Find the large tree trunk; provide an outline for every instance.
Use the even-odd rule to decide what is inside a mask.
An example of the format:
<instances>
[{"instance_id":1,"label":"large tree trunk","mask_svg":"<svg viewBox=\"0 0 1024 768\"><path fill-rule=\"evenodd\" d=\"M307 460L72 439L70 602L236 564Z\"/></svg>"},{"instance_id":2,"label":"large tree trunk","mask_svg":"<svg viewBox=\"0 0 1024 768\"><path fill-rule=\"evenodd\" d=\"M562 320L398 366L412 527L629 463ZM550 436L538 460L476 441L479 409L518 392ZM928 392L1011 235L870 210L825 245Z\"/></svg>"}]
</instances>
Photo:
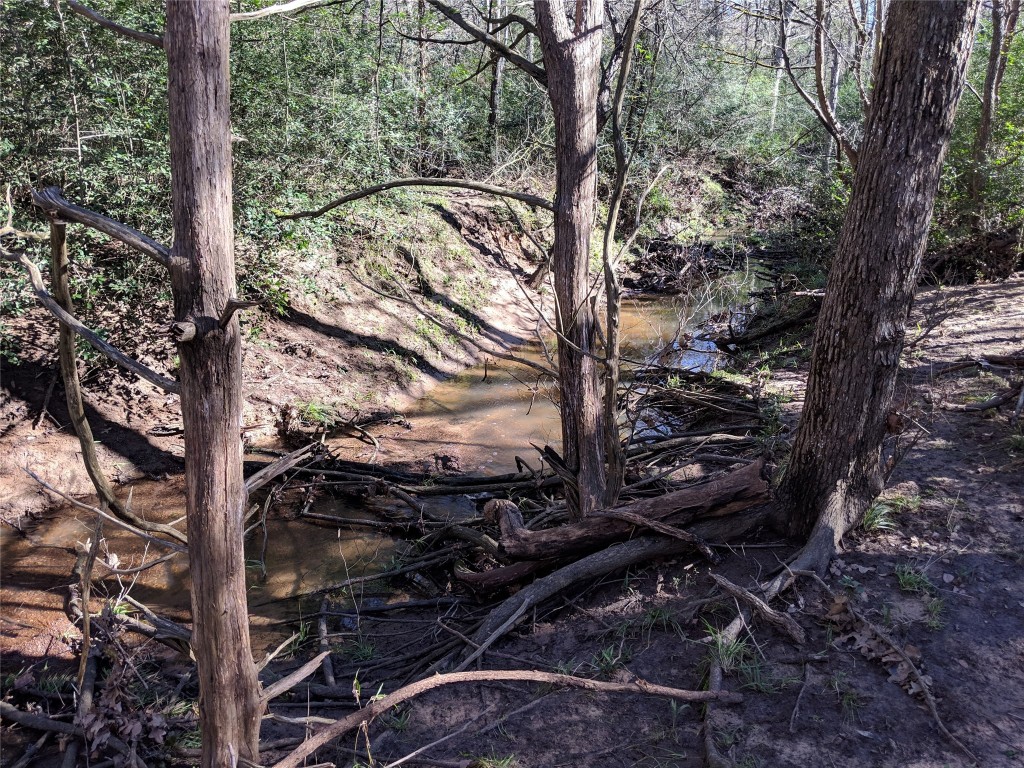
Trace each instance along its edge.
<instances>
[{"instance_id":1,"label":"large tree trunk","mask_svg":"<svg viewBox=\"0 0 1024 768\"><path fill-rule=\"evenodd\" d=\"M891 4L873 101L852 192L815 335L810 375L801 424L780 493L789 513L788 525L791 535L811 536L808 549L820 568L831 556L842 535L858 521L883 484L880 451L892 402L905 328L919 274L941 170L970 53L979 0L899 0Z\"/></svg>"},{"instance_id":2,"label":"large tree trunk","mask_svg":"<svg viewBox=\"0 0 1024 768\"><path fill-rule=\"evenodd\" d=\"M590 298L589 264L591 238L596 208L597 162L597 113L604 6L600 0L580 0L568 8L563 0L537 0L535 7L556 130L556 186L553 265L557 312L560 402L564 461L576 478L576 488L566 487L571 514L577 520L590 514L604 499L605 475L600 386L595 351L596 321Z\"/></svg>"},{"instance_id":3,"label":"large tree trunk","mask_svg":"<svg viewBox=\"0 0 1024 768\"><path fill-rule=\"evenodd\" d=\"M243 544L243 515L245 499L241 454L241 360L238 321L233 317L221 327L219 318L235 292L233 244L229 84L229 8L227 0L168 0L165 42L169 67L169 111L174 239L171 268L176 321L195 326L195 337L179 344L181 397L184 425L190 570L192 583L193 643L199 671L203 766L231 766L243 759L258 762L258 733L262 708L249 639Z\"/></svg>"}]
</instances>

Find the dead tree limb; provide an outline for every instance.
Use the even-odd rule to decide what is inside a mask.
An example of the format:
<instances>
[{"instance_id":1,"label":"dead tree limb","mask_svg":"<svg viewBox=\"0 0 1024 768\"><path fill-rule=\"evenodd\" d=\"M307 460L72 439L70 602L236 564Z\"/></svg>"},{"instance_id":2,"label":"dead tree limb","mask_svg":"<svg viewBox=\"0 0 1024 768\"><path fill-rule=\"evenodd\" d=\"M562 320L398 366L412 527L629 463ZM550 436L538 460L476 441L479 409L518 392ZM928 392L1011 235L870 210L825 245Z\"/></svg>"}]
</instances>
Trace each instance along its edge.
<instances>
[{"instance_id":1,"label":"dead tree limb","mask_svg":"<svg viewBox=\"0 0 1024 768\"><path fill-rule=\"evenodd\" d=\"M780 628L798 644L803 644L806 639L806 635L802 627L791 617L772 608L763 600L749 591L735 584L718 574L712 573L711 577L719 587L731 595L750 606L757 614L770 623Z\"/></svg>"},{"instance_id":2,"label":"dead tree limb","mask_svg":"<svg viewBox=\"0 0 1024 768\"><path fill-rule=\"evenodd\" d=\"M146 521L133 512L128 504L123 504L116 496L100 464L92 431L85 412L84 399L78 372L75 344L75 331L62 323L59 328L58 351L61 376L64 383L66 403L73 428L79 440L83 462L99 498L117 517L139 529L153 533L161 533L184 544L188 543L186 536L172 526ZM51 278L54 300L70 315L74 313L68 277L69 265L67 254L66 225L53 217L50 226Z\"/></svg>"},{"instance_id":3,"label":"dead tree limb","mask_svg":"<svg viewBox=\"0 0 1024 768\"><path fill-rule=\"evenodd\" d=\"M33 471L27 468L22 469L45 489L59 496L78 508L92 513L111 523L128 531L145 540L177 552L187 552L187 547L175 542L167 541L152 535L96 507L84 503L59 490L45 481Z\"/></svg>"},{"instance_id":4,"label":"dead tree limb","mask_svg":"<svg viewBox=\"0 0 1024 768\"><path fill-rule=\"evenodd\" d=\"M33 203L47 212L64 220L82 224L109 236L148 256L166 268L170 263L170 253L169 249L141 232L101 214L86 209L69 202L63 197L61 188L56 187L48 187L42 190L32 192ZM71 2L72 7L78 4Z\"/></svg>"},{"instance_id":5,"label":"dead tree limb","mask_svg":"<svg viewBox=\"0 0 1024 768\"><path fill-rule=\"evenodd\" d=\"M616 512L636 515L653 521L679 526L703 517L722 517L768 501L769 484L762 476L764 461L759 460L713 481L654 498L637 501L619 508ZM503 520L501 544L504 553L512 557L533 560L543 560L594 549L629 537L635 530L635 524L624 520L594 516L573 524L533 532L511 519Z\"/></svg>"},{"instance_id":6,"label":"dead tree limb","mask_svg":"<svg viewBox=\"0 0 1024 768\"><path fill-rule=\"evenodd\" d=\"M379 699L372 701L363 709L339 720L310 738L297 749L273 766L273 768L298 768L306 757L331 741L357 728L401 703L438 687L458 683L509 681L533 682L577 688L597 692L634 694L660 696L690 702L719 701L725 703L737 703L742 701L742 695L730 692L691 691L656 685L640 679L630 683L612 683L540 671L502 670L488 670L437 675L415 682Z\"/></svg>"},{"instance_id":7,"label":"dead tree limb","mask_svg":"<svg viewBox=\"0 0 1024 768\"><path fill-rule=\"evenodd\" d=\"M332 4L323 0L290 0L292 1L269 6L253 11L232 13L229 18L232 23L255 20L290 12L314 8L320 5Z\"/></svg>"},{"instance_id":8,"label":"dead tree limb","mask_svg":"<svg viewBox=\"0 0 1024 768\"><path fill-rule=\"evenodd\" d=\"M544 68L531 61L503 43L498 37L471 23L456 9L438 0L428 0L429 4L457 26L488 48L520 69L535 80L543 87L547 88L547 74ZM532 29L534 24L530 23L528 28Z\"/></svg>"},{"instance_id":9,"label":"dead tree limb","mask_svg":"<svg viewBox=\"0 0 1024 768\"><path fill-rule=\"evenodd\" d=\"M341 197L318 209L297 212L278 216L282 221L321 216L344 204L396 188L415 186L457 188L480 192L515 200L550 211L554 209L552 202L542 197L489 184L459 179L415 177L395 180L365 188Z\"/></svg>"},{"instance_id":10,"label":"dead tree limb","mask_svg":"<svg viewBox=\"0 0 1024 768\"><path fill-rule=\"evenodd\" d=\"M117 23L73 0L69 0L68 5L75 13L88 19L101 26L127 38L142 42L163 49L164 41L162 36L136 30Z\"/></svg>"},{"instance_id":11,"label":"dead tree limb","mask_svg":"<svg viewBox=\"0 0 1024 768\"><path fill-rule=\"evenodd\" d=\"M44 716L24 712L8 702L0 701L0 718L34 730L84 738L86 733L81 727ZM106 742L117 752L129 758L129 764L133 764L138 768L145 768L145 764L133 751L127 744L115 736L111 735Z\"/></svg>"},{"instance_id":12,"label":"dead tree limb","mask_svg":"<svg viewBox=\"0 0 1024 768\"><path fill-rule=\"evenodd\" d=\"M159 374L123 353L62 308L47 291L38 268L32 263L24 253L2 249L0 256L10 262L20 264L28 273L33 291L38 301L61 323L80 335L95 349L109 359L168 393L179 394L180 388L178 383Z\"/></svg>"}]
</instances>

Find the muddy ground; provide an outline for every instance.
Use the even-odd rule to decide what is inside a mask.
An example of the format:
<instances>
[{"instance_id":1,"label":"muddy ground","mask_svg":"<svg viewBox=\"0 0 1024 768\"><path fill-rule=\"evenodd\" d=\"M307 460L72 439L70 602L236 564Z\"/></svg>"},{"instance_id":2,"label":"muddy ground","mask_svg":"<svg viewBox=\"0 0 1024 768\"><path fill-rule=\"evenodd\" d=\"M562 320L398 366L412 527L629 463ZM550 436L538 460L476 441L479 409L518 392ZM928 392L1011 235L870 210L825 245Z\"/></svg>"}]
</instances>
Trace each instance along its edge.
<instances>
[{"instance_id":1,"label":"muddy ground","mask_svg":"<svg viewBox=\"0 0 1024 768\"><path fill-rule=\"evenodd\" d=\"M800 645L757 619L733 646L715 642L715 631L735 617L736 603L714 591L708 563L692 557L661 561L565 594L483 655L482 669L538 669L614 681L643 680L679 688L700 689L712 653L726 667L725 688L745 694L742 705L716 705L711 737L736 767L807 766L1014 766L1024 763L1024 441L1008 419L1013 406L981 412L962 410L986 400L1020 378L1020 370L951 364L986 356L1024 353L1024 275L1001 283L922 292L911 322L898 403L908 428L899 438L906 453L893 471L886 494L872 512L873 530L859 530L850 537L825 582L834 595L812 581L802 580L775 605L802 625L808 638ZM373 725L367 739L351 736L318 756L342 765L385 765L423 749L401 764L446 766L703 766L703 708L653 697L553 689L531 684L493 683L431 691ZM53 681L72 661L76 633L59 611L62 582L29 584L5 562L2 572L4 676L4 697L20 705L60 709ZM366 612L330 618L337 686L345 689L356 674L364 691L378 689L373 667L406 650L445 641L479 612L471 598L442 611ZM305 340L310 355L296 354L286 361L263 349L247 354L247 372L259 374L250 392L279 392L278 385L294 381L296 401L337 381L324 359L340 352L342 339L309 322L298 324L320 334ZM765 530L748 545L721 549L726 561L714 571L747 588L776 571L796 547ZM52 433L23 444L39 411L20 383L7 412L6 455L49 457L58 481L72 466L52 445L70 438ZM784 423L793 425L800 406L807 347L790 338L773 355L769 386L781 396ZM121 454L132 472L175 473L174 438L146 434L161 418L157 409L130 432L157 451ZM167 671L186 681L187 663L157 645L134 647L123 675L149 679ZM146 747L170 762L188 762L190 709L187 704L161 710L174 727L169 745ZM274 707L279 716L335 718L352 709L351 695L311 704L300 698ZM844 600L911 658L926 678L911 681L898 653L844 609ZM4 725L4 765L14 761L38 734ZM963 748L942 734L920 696L906 691L915 683L929 687L941 720ZM265 741L301 739L305 726L267 722ZM272 321L264 331L278 349L289 344L296 326ZM26 606L18 595L23 586L50 594L49 606ZM312 637L275 670L282 675L314 651ZM426 595L405 581L391 600L422 600ZM384 448L396 425L369 426ZM51 748L35 764L54 765L60 759ZM270 420L272 401L247 426ZM494 322L495 328L509 333L516 325ZM284 752L265 754L268 765ZM364 606L380 607L364 593ZM74 557L63 553L67 573Z\"/></svg>"}]
</instances>

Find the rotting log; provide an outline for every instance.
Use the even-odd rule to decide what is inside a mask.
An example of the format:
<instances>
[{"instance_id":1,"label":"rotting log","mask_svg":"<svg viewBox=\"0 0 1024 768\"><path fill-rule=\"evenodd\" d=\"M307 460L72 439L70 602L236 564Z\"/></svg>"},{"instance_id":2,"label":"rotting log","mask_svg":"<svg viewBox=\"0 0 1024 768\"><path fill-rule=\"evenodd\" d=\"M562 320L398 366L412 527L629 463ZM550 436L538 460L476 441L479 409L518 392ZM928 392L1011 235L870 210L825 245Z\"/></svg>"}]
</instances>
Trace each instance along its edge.
<instances>
[{"instance_id":1,"label":"rotting log","mask_svg":"<svg viewBox=\"0 0 1024 768\"><path fill-rule=\"evenodd\" d=\"M769 484L764 475L766 462L759 460L740 469L707 483L682 489L662 496L638 501L618 508L618 512L673 526L685 525L698 519L727 516L769 501ZM573 524L537 531L526 530L515 504L502 500L494 500L485 505L485 513L501 525L500 545L503 553L510 557L529 560L544 560L597 549L629 538L636 532L637 526L620 518L592 517Z\"/></svg>"}]
</instances>

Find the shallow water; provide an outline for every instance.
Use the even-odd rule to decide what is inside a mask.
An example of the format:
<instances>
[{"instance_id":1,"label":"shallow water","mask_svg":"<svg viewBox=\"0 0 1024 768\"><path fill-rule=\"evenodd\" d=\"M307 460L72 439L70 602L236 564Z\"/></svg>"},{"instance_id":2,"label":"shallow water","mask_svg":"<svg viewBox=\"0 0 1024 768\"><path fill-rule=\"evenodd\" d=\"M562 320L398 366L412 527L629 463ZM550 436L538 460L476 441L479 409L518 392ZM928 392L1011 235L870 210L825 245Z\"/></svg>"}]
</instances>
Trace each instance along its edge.
<instances>
[{"instance_id":1,"label":"shallow water","mask_svg":"<svg viewBox=\"0 0 1024 768\"><path fill-rule=\"evenodd\" d=\"M396 428L384 435L378 461L455 462L461 471L492 474L513 471L516 455L536 466L532 445L560 447L560 429L552 381L524 365L501 362L474 367L436 387L406 414L411 428ZM297 605L288 599L357 576L385 570L398 552L395 540L365 529L351 530L271 517L264 528L257 528L247 542L248 576L254 625L270 628L295 615ZM708 317L743 302L756 283L750 269L715 282L696 298L625 299L621 319L624 359L706 370L714 367L717 358L713 343L692 338L692 330ZM64 507L31 524L28 537L5 535L2 542L7 597L25 611L59 609L59 601L74 561L73 548L93 536L94 517L87 512ZM105 578L102 584L111 595L130 588L132 597L176 618L188 619L189 585L186 557L178 556L135 577ZM133 507L148 519L169 523L184 516L184 493L181 478L168 482L144 481L132 485ZM133 567L165 553L152 547L147 551L135 537L107 524L104 529L107 551L116 554L121 568ZM312 510L326 515L367 517L368 511L329 497L318 500ZM430 499L434 513L473 513L472 501L461 499ZM546 363L541 343L525 345L518 354L537 362ZM353 455L359 443L342 439L331 441L342 452ZM362 592L370 595L385 588L371 583ZM97 576L107 572L97 565ZM308 600L300 610L312 608Z\"/></svg>"}]
</instances>

